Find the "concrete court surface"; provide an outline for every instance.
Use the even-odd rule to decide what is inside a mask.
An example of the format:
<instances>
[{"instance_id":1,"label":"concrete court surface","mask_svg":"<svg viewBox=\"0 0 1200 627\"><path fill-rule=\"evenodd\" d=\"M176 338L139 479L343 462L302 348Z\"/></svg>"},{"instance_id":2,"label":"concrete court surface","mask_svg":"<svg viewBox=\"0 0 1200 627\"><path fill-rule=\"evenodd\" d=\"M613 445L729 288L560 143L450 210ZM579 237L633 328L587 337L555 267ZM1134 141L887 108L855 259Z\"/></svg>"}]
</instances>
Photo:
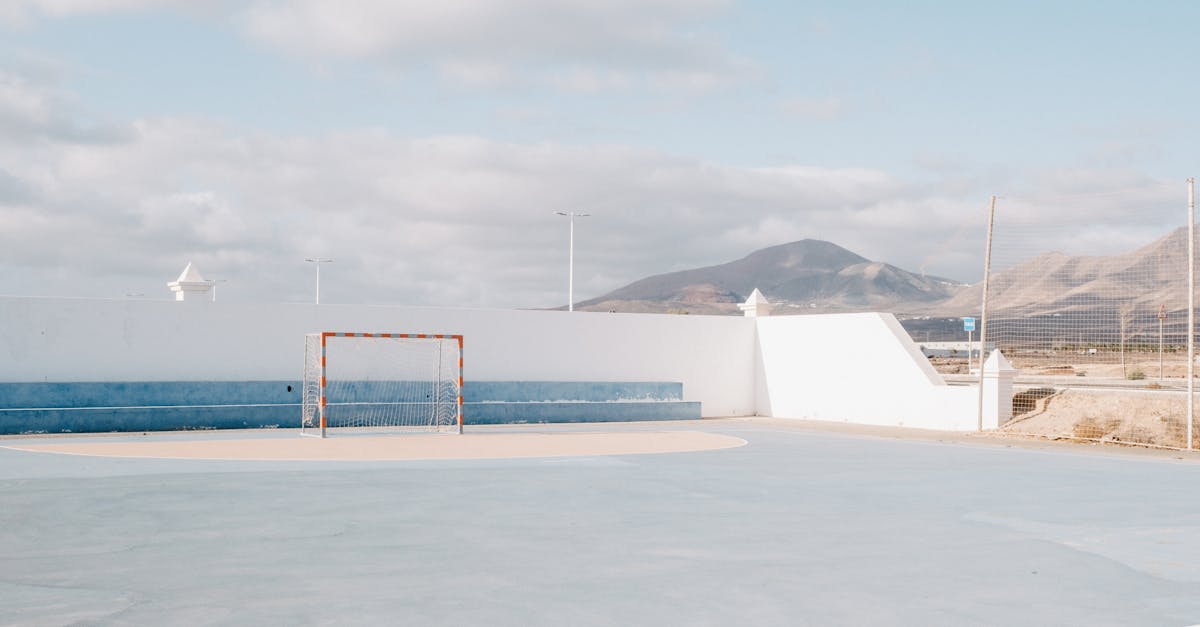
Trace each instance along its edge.
<instances>
[{"instance_id":1,"label":"concrete court surface","mask_svg":"<svg viewBox=\"0 0 1200 627\"><path fill-rule=\"evenodd\" d=\"M751 419L646 424L533 426L496 432L656 431L677 429L735 436L748 445L702 452L511 459L399 461L235 461L91 457L0 448L0 624L231 625L355 624L482 625L1189 625L1200 622L1200 462L1184 454L1131 456L1098 449L1025 448L981 438L898 439ZM290 432L243 435L226 433L123 436L132 439L293 437ZM45 443L45 439L0 439L0 446Z\"/></svg>"}]
</instances>

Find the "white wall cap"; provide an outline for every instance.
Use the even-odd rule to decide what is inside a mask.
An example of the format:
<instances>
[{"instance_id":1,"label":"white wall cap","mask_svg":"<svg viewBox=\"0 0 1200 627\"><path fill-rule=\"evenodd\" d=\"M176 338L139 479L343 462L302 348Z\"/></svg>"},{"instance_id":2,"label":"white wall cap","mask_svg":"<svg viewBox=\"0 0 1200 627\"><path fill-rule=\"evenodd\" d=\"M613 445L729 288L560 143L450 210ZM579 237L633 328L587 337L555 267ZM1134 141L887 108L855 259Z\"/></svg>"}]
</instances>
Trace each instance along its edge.
<instances>
[{"instance_id":1,"label":"white wall cap","mask_svg":"<svg viewBox=\"0 0 1200 627\"><path fill-rule=\"evenodd\" d=\"M744 304L747 305L758 305L769 304L768 302L758 288L755 288Z\"/></svg>"},{"instance_id":2,"label":"white wall cap","mask_svg":"<svg viewBox=\"0 0 1200 627\"><path fill-rule=\"evenodd\" d=\"M756 287L746 302L738 305L739 309L748 317L769 316L772 308L770 304Z\"/></svg>"},{"instance_id":3,"label":"white wall cap","mask_svg":"<svg viewBox=\"0 0 1200 627\"><path fill-rule=\"evenodd\" d=\"M213 284L205 279L190 261L177 280L167 283L167 287L175 294L177 301L181 301L188 300L187 295L192 294L198 296L205 295L212 289Z\"/></svg>"},{"instance_id":4,"label":"white wall cap","mask_svg":"<svg viewBox=\"0 0 1200 627\"><path fill-rule=\"evenodd\" d=\"M985 362L984 369L984 373L1002 373L1015 372L1016 370L1008 359L1003 355L1001 351L997 349L991 353Z\"/></svg>"},{"instance_id":5,"label":"white wall cap","mask_svg":"<svg viewBox=\"0 0 1200 627\"><path fill-rule=\"evenodd\" d=\"M203 283L207 281L201 274L190 260L175 282L178 283Z\"/></svg>"}]
</instances>

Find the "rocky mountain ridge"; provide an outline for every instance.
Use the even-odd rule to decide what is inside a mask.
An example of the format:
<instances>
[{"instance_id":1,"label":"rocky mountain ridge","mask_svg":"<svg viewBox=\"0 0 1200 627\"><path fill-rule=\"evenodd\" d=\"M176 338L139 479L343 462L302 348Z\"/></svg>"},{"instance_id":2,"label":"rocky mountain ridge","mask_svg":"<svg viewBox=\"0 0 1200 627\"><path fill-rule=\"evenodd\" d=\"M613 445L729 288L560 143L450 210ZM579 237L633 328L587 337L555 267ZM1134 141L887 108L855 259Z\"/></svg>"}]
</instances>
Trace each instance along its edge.
<instances>
[{"instance_id":1,"label":"rocky mountain ridge","mask_svg":"<svg viewBox=\"0 0 1200 627\"><path fill-rule=\"evenodd\" d=\"M579 310L655 313L734 314L753 289L757 287L780 314L873 311L949 317L977 315L981 307L982 283L970 285L948 279L914 273L884 262L873 261L830 242L808 239L758 250L743 258L723 264L654 275L576 305ZM1140 318L1164 305L1168 312L1186 311L1187 228L1180 228L1136 250L1109 256L1074 256L1048 251L992 274L989 302L991 316L1109 316L1117 305Z\"/></svg>"},{"instance_id":2,"label":"rocky mountain ridge","mask_svg":"<svg viewBox=\"0 0 1200 627\"><path fill-rule=\"evenodd\" d=\"M821 311L894 310L926 306L952 297L967 286L944 278L919 275L886 263L873 261L827 241L806 239L756 251L741 259L717 265L656 275L642 279L599 297L576 304L576 309L597 311L707 313L738 313L737 304L743 302L754 288L758 288L768 300L784 309Z\"/></svg>"}]
</instances>

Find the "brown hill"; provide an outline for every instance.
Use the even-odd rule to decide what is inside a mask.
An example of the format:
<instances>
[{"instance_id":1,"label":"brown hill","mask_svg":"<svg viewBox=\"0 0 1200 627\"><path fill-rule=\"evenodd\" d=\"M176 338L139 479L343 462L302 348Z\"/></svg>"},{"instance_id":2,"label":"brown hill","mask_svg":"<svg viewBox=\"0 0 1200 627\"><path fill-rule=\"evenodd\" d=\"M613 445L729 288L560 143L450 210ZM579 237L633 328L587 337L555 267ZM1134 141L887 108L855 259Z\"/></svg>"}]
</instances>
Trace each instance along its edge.
<instances>
[{"instance_id":1,"label":"brown hill","mask_svg":"<svg viewBox=\"0 0 1200 627\"><path fill-rule=\"evenodd\" d=\"M995 272L990 280L989 315L1012 317L1048 315L1084 315L1123 308L1156 314L1160 305L1180 316L1187 308L1187 228L1181 228L1132 252L1111 256L1069 256L1059 252L1046 252L1005 270ZM982 296L981 282L930 308L940 314L965 315L980 311Z\"/></svg>"},{"instance_id":2,"label":"brown hill","mask_svg":"<svg viewBox=\"0 0 1200 627\"><path fill-rule=\"evenodd\" d=\"M577 304L576 309L631 312L738 313L737 304L744 301L756 286L783 313L791 311L906 310L942 301L964 289L962 285L945 279L917 275L886 263L874 262L830 242L807 239L757 251L741 259L724 264L652 276L635 282L600 297Z\"/></svg>"}]
</instances>

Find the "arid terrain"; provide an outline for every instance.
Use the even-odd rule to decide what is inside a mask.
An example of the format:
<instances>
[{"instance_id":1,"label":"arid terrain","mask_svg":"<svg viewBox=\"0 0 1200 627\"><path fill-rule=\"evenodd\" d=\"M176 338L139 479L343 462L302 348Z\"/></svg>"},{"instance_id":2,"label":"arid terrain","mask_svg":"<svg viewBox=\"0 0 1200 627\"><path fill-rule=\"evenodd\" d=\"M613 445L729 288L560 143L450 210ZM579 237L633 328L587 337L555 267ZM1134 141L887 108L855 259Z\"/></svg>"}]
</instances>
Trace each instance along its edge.
<instances>
[{"instance_id":1,"label":"arid terrain","mask_svg":"<svg viewBox=\"0 0 1200 627\"><path fill-rule=\"evenodd\" d=\"M1186 448L1187 422L1187 397L1185 393L1161 390L1123 390L1068 389L1055 391L1049 387L1019 393L1014 400L1014 407L1030 411L1017 416L1001 429L1006 433L1035 435L1045 437L1179 448ZM1193 446L1200 445L1200 437L1193 432Z\"/></svg>"},{"instance_id":2,"label":"arid terrain","mask_svg":"<svg viewBox=\"0 0 1200 627\"><path fill-rule=\"evenodd\" d=\"M1000 430L1006 434L1035 436L1052 439L1090 441L1126 445L1185 448L1187 427L1186 362L1178 358L1164 358L1160 374L1158 358L1146 355L1130 356L1125 364L1113 363L1111 354L1090 362L1061 353L1056 360L1014 361L1019 371L1013 403L1013 420ZM968 375L968 366L964 358L930 358L931 365L951 381L973 380L974 374ZM1193 444L1200 447L1200 433L1193 433ZM1199 406L1194 413L1200 422ZM1194 424L1195 431L1200 432L1200 424Z\"/></svg>"}]
</instances>

